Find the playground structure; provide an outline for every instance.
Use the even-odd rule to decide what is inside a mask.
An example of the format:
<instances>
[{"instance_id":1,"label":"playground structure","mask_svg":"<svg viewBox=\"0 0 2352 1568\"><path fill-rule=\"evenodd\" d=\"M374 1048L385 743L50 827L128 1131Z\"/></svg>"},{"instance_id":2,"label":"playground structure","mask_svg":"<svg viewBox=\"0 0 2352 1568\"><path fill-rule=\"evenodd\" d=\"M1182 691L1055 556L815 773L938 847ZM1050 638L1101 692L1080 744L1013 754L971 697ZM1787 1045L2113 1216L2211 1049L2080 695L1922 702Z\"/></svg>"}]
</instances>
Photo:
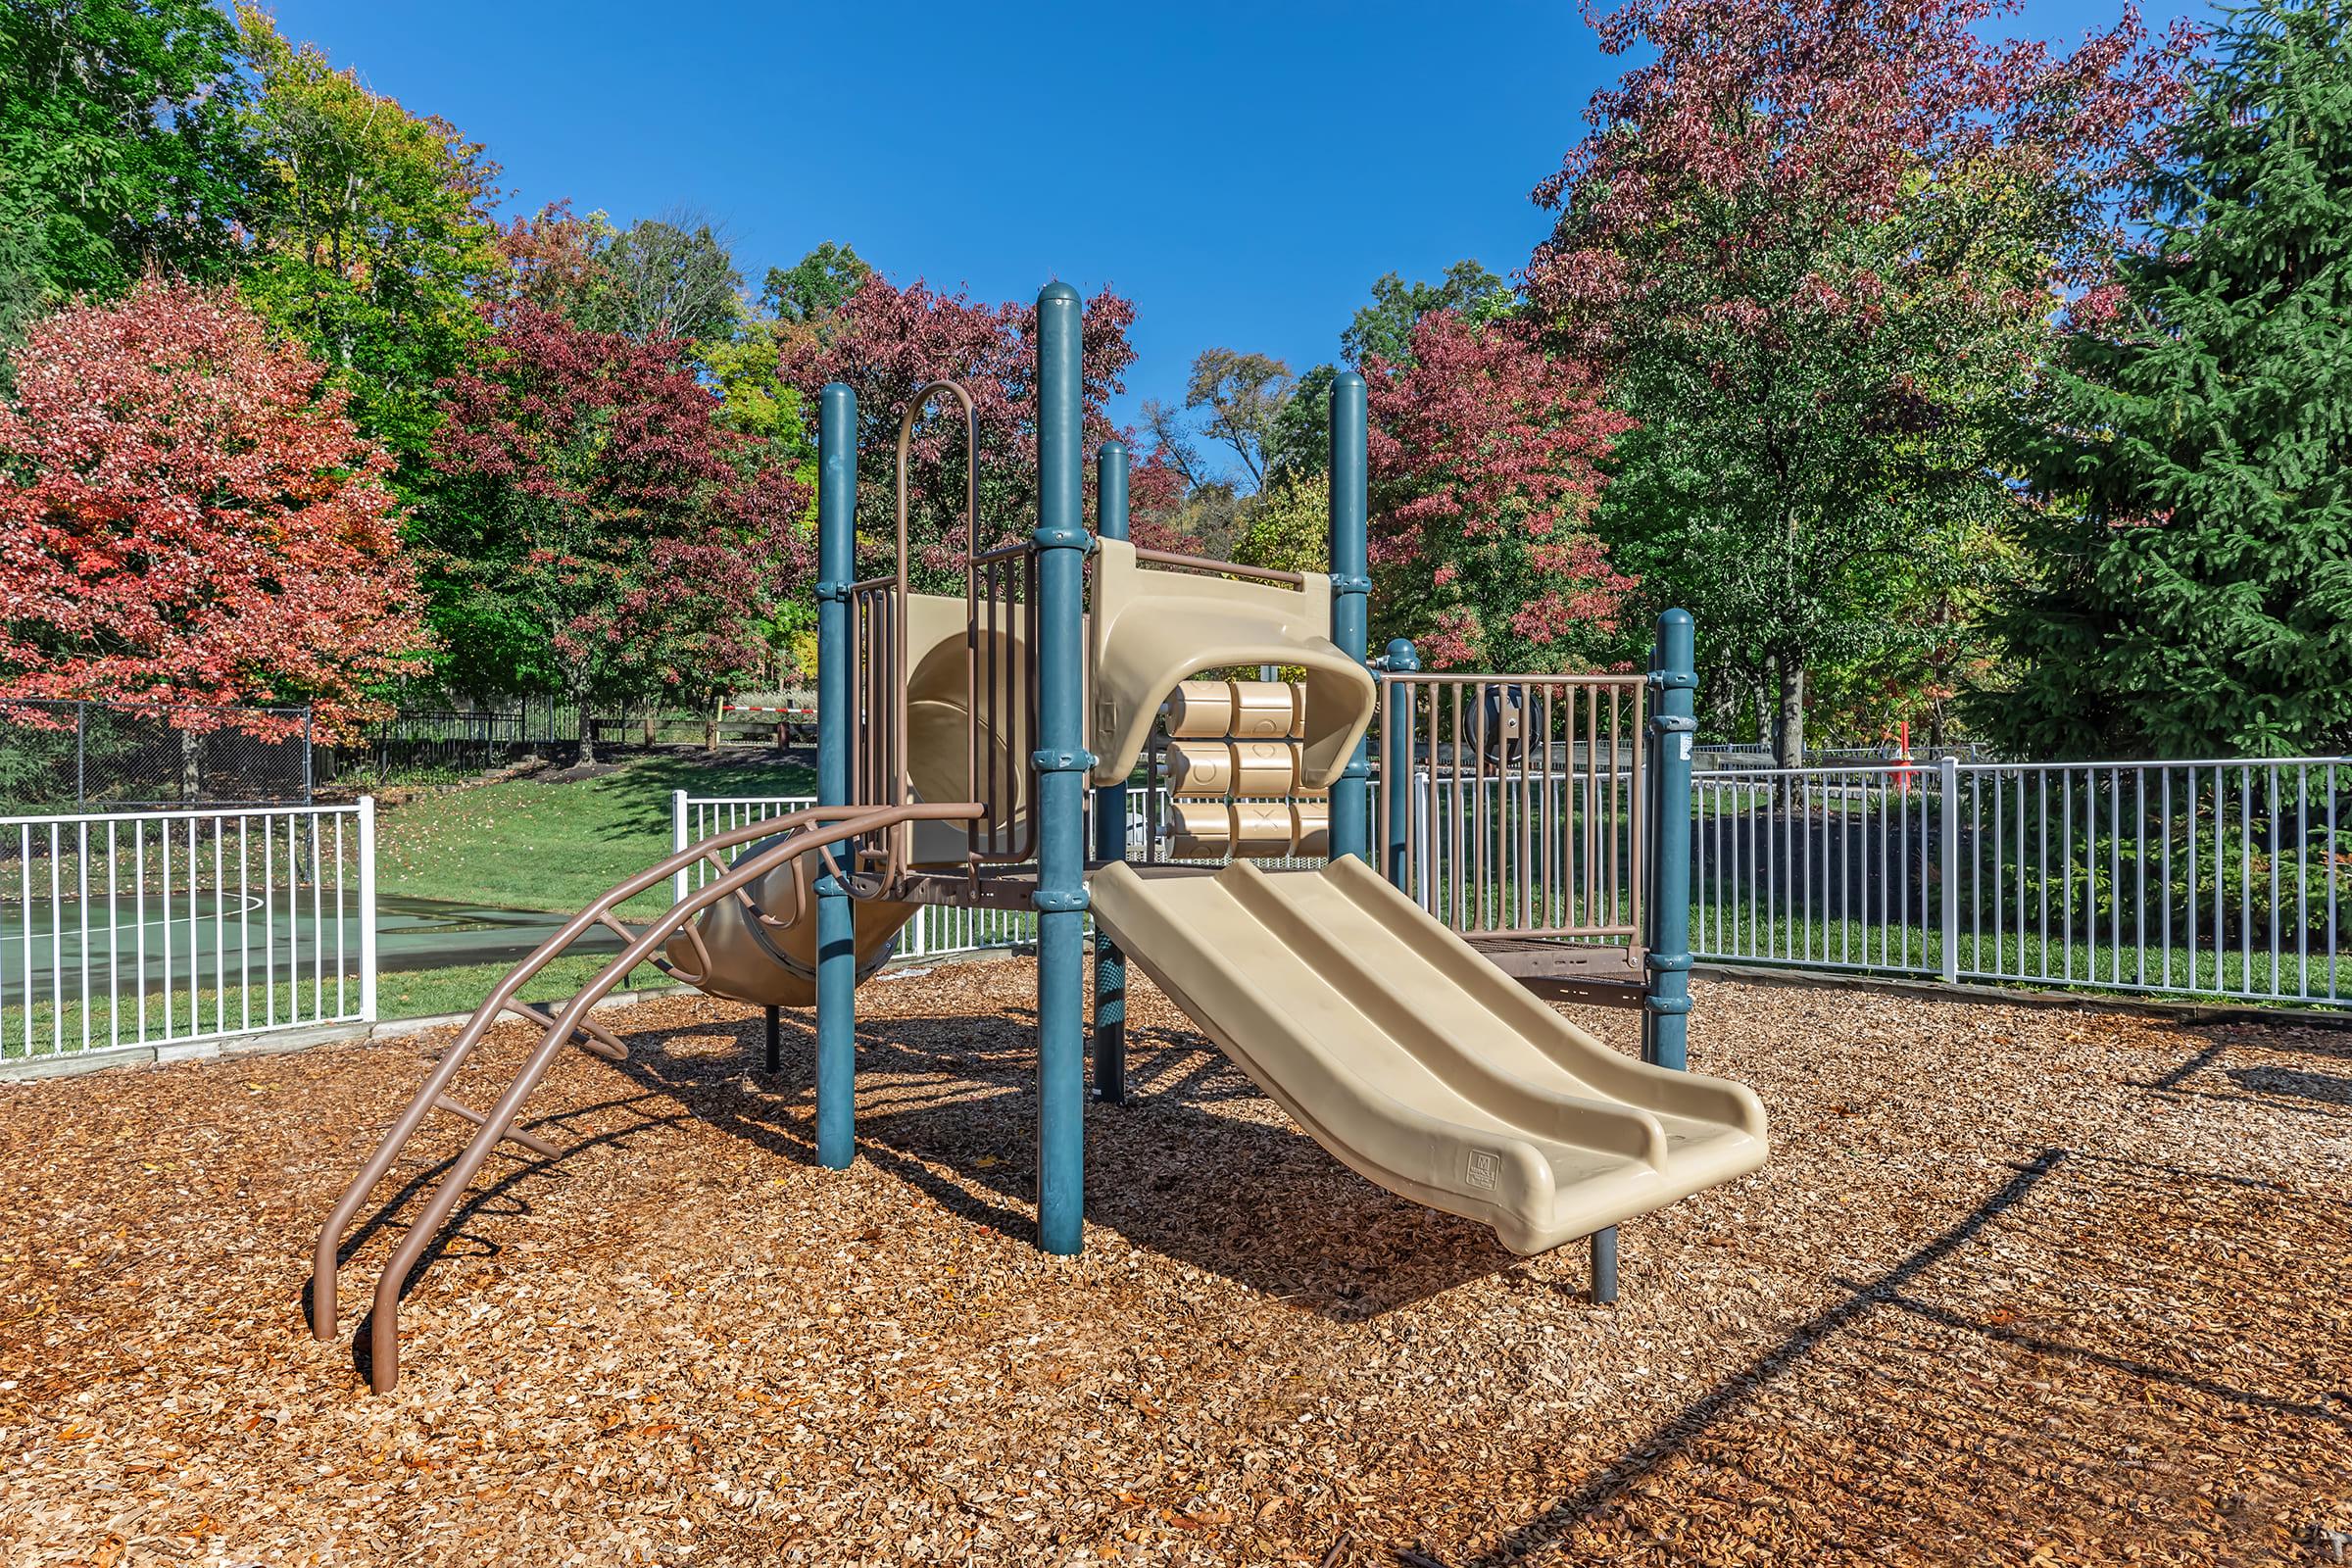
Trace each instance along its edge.
<instances>
[{"instance_id":1,"label":"playground structure","mask_svg":"<svg viewBox=\"0 0 2352 1568\"><path fill-rule=\"evenodd\" d=\"M359 1172L320 1231L314 1261L313 1329L334 1337L341 1238L407 1142L436 1109L476 1127L382 1268L370 1313L371 1384L382 1393L398 1381L398 1300L432 1241L499 1143L558 1154L516 1119L556 1055L572 1046L617 1060L627 1048L587 1011L646 960L705 992L768 1008L771 1067L778 1007L814 1005L816 1161L840 1169L855 1157L855 991L921 904L1035 909L1038 929L1038 1245L1075 1254L1083 1240L1086 919L1095 918L1094 1083L1104 1102L1124 1101L1124 971L1131 960L1333 1155L1390 1191L1485 1224L1520 1253L1592 1238L1594 1298L1613 1298L1618 1223L1760 1165L1766 1151L1762 1105L1743 1086L1685 1072L1691 623L1670 611L1647 677L1422 675L1406 644L1368 665L1364 383L1341 375L1332 401L1332 570L1327 578L1139 548L1128 539L1125 450L1106 442L1097 456L1098 529L1085 527L1078 294L1054 283L1038 300L1039 517L1027 537L990 549L980 523L972 404L952 380L923 386L901 416L894 560L885 573L855 575L855 394L834 384L820 398L818 806L718 834L637 874L581 911L490 993ZM908 577L909 449L918 419L942 401L961 416L965 445L963 594L919 594ZM512 1012L542 1031L509 1087L487 1111L452 1099L450 1085L493 1022ZM544 1010L516 1000L523 984L595 927L616 933L624 947L570 1003ZM1538 992L1642 1004L1644 1060L1619 1055L1562 1018ZM1168 819L1143 862L1128 858L1126 789L1141 762ZM716 874L650 921L623 923L618 907L700 861ZM1236 680L1227 672L1272 664L1298 681ZM1378 715L1382 763L1378 811L1367 735ZM1322 859L1321 867L1260 870L1256 859Z\"/></svg>"}]
</instances>

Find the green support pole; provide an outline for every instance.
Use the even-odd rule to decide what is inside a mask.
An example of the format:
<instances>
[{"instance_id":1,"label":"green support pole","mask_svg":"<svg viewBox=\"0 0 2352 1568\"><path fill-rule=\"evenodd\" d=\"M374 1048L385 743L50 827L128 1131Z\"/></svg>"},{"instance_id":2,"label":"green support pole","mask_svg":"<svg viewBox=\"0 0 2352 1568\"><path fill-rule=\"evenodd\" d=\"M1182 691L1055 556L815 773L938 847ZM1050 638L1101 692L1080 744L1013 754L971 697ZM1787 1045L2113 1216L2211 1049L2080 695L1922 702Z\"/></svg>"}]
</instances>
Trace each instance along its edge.
<instances>
[{"instance_id":1,"label":"green support pole","mask_svg":"<svg viewBox=\"0 0 2352 1568\"><path fill-rule=\"evenodd\" d=\"M853 713L848 618L848 586L854 578L854 513L857 475L856 398L850 386L830 382L820 393L820 463L818 508L818 701L817 802L822 808L848 806L850 728ZM855 909L848 890L837 876L824 873L815 882L817 908L816 1140L818 1164L830 1168L848 1168L855 1153Z\"/></svg>"},{"instance_id":2,"label":"green support pole","mask_svg":"<svg viewBox=\"0 0 2352 1568\"><path fill-rule=\"evenodd\" d=\"M1400 890L1408 887L1409 871L1407 860L1410 814L1418 805L1414 795L1414 760L1409 754L1409 725L1392 726L1390 710L1385 703L1381 716L1383 755L1380 785L1384 793L1386 829L1384 870L1388 880ZM1387 672L1404 674L1420 672L1416 649L1408 639L1396 638L1389 643L1383 666Z\"/></svg>"},{"instance_id":3,"label":"green support pole","mask_svg":"<svg viewBox=\"0 0 2352 1568\"><path fill-rule=\"evenodd\" d=\"M1125 1066L1125 1017L1126 966L1124 957L1107 934L1098 930L1096 938L1094 1007L1094 1067L1096 1096L1107 1103L1124 1103L1126 1097ZM1102 539L1129 539L1129 455L1121 442L1105 441L1098 451L1097 531ZM1105 861L1123 860L1127 854L1127 784L1123 781L1095 790L1096 858Z\"/></svg>"},{"instance_id":4,"label":"green support pole","mask_svg":"<svg viewBox=\"0 0 2352 1568\"><path fill-rule=\"evenodd\" d=\"M1356 372L1343 371L1335 378L1330 409L1331 479L1329 511L1332 598L1332 641L1352 659L1364 660L1368 633L1367 480L1365 382ZM1370 767L1367 742L1359 742L1331 793L1329 858L1369 858L1368 786Z\"/></svg>"},{"instance_id":5,"label":"green support pole","mask_svg":"<svg viewBox=\"0 0 2352 1568\"><path fill-rule=\"evenodd\" d=\"M1675 1069L1687 1068L1690 951L1691 760L1694 732L1694 631L1690 613L1671 608L1658 617L1656 647L1648 679L1653 692L1650 744L1651 800L1647 974L1642 1032L1644 1060Z\"/></svg>"},{"instance_id":6,"label":"green support pole","mask_svg":"<svg viewBox=\"0 0 2352 1568\"><path fill-rule=\"evenodd\" d=\"M1089 540L1084 520L1080 296L1068 283L1048 284L1038 299L1039 521L1033 537L1037 552L1037 743L1038 880L1032 903L1038 913L1039 990L1039 1246L1051 1254L1075 1255L1083 1244L1083 1142L1086 1075L1084 1037L1084 927L1089 899L1084 877L1085 776L1094 760L1084 746L1083 678L1083 581Z\"/></svg>"}]
</instances>

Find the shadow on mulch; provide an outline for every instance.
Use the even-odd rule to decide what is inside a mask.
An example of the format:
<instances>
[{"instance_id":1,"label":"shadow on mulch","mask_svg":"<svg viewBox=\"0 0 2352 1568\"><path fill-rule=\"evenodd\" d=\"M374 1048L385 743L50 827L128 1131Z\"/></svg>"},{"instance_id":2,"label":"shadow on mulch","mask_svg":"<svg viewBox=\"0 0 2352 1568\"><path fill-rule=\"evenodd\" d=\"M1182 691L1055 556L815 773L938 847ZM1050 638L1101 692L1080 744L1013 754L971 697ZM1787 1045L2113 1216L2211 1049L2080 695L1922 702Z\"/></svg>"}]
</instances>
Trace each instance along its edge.
<instances>
[{"instance_id":1,"label":"shadow on mulch","mask_svg":"<svg viewBox=\"0 0 2352 1568\"><path fill-rule=\"evenodd\" d=\"M1130 1027L1128 1103L1087 1107L1087 1220L1152 1251L1340 1321L1361 1321L1518 1263L1483 1227L1405 1202L1353 1175L1293 1125L1218 1115L1206 1106L1264 1098L1248 1079L1194 1035L1148 1027ZM1034 1239L1036 1092L1033 1016L1016 1007L1000 1016L897 1017L860 1025L858 1044L860 1080L884 1086L860 1104L858 1152L961 1219L1026 1245ZM784 1067L762 1094L745 1091L743 1063L758 1051L759 1020L737 1030L746 1057L723 1052L674 1055L662 1048L673 1034L709 1039L709 1025L636 1035L623 1072L685 1102L698 1118L783 1158L813 1162L813 1032L799 1016L785 1014Z\"/></svg>"},{"instance_id":2,"label":"shadow on mulch","mask_svg":"<svg viewBox=\"0 0 2352 1568\"><path fill-rule=\"evenodd\" d=\"M2223 1063L2232 1049L2257 1048L2272 1054L2290 1053L2352 1066L2352 1034L2332 1030L2303 1029L2250 1030L2240 1023L2184 1028L2179 1032L2206 1042L2168 1071L2135 1086L2162 1095L2235 1102L2252 1102L2286 1111L2314 1111L2318 1105L2352 1105L2352 1075L2266 1066L2230 1068ZM2191 1081L2216 1070L2238 1094L2195 1086Z\"/></svg>"},{"instance_id":3,"label":"shadow on mulch","mask_svg":"<svg viewBox=\"0 0 2352 1568\"><path fill-rule=\"evenodd\" d=\"M1499 1568L1556 1554L1563 1532L1581 1520L1632 1498L1659 1472L1711 1439L1733 1444L1726 1431L1836 1336L1854 1330L1877 1307L1892 1308L1942 1328L1983 1338L2026 1355L2103 1368L2150 1384L2227 1403L2248 1413L2262 1411L2334 1427L2352 1441L2352 1401L2315 1403L2285 1399L2194 1371L2114 1353L2031 1330L1997 1312L1989 1320L1957 1313L1911 1295L1907 1287L1977 1242L1992 1224L2070 1175L2083 1181L2175 1190L2199 1183L2264 1187L2232 1177L2052 1147L2017 1164L2012 1178L1951 1225L1872 1280L1838 1280L1845 1297L1791 1331L1779 1345L1683 1408L1663 1430L1461 1568ZM1920 1398L1951 1397L1953 1391L1929 1382L1914 1391Z\"/></svg>"},{"instance_id":4,"label":"shadow on mulch","mask_svg":"<svg viewBox=\"0 0 2352 1568\"><path fill-rule=\"evenodd\" d=\"M1344 1323L1361 1321L1518 1264L1482 1226L1408 1203L1352 1175L1295 1127L1215 1114L1204 1106L1262 1098L1254 1085L1193 1035L1141 1026L1129 1031L1129 1102L1088 1105L1088 1220L1151 1250ZM1034 1028L1017 1008L1004 1015L885 1018L859 1027L858 1153L961 1219L1026 1245L1034 1239L1036 1096ZM613 1066L646 1090L525 1119L523 1127L546 1136L573 1122L626 1110L638 1120L582 1137L555 1159L504 1150L505 1168L476 1181L403 1282L402 1298L441 1261L496 1257L502 1245L469 1229L478 1218L528 1216L527 1186L588 1151L698 1121L794 1163L814 1163L813 1028L791 1011L783 1014L783 1069L755 1088L762 1022L686 1025L629 1034L630 1058ZM454 1154L414 1175L395 1193L365 1209L337 1251L346 1262L383 1231L403 1229L456 1161ZM668 1051L676 1038L705 1042L730 1030L740 1050ZM355 1367L368 1375L369 1315L363 1313L351 1339ZM306 1282L299 1306L308 1322L311 1286Z\"/></svg>"}]
</instances>

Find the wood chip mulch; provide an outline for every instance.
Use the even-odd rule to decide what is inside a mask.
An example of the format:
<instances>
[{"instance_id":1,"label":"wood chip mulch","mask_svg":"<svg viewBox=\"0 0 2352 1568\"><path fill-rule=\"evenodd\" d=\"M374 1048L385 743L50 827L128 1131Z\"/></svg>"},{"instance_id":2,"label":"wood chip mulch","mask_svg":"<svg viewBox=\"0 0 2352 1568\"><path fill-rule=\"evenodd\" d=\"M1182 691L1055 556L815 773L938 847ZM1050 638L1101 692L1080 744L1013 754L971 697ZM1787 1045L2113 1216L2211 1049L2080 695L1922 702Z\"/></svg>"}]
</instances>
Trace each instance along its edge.
<instances>
[{"instance_id":1,"label":"wood chip mulch","mask_svg":"<svg viewBox=\"0 0 2352 1568\"><path fill-rule=\"evenodd\" d=\"M344 1279L344 1339L313 1342L300 1313L314 1226L424 1070L430 1040L105 1074L0 1091L0 1563L1152 1563L1351 1565L2328 1562L2352 1530L2352 1035L2295 1024L2220 1027L1818 990L1703 986L1692 1064L1754 1084L1774 1118L1766 1169L1625 1227L1621 1303L1589 1303L1584 1248L1516 1260L1477 1227L1397 1200L1339 1167L1142 983L1133 1001L1135 1103L1089 1109L1087 1253L1056 1261L1032 1250L1032 967L1009 961L893 976L861 992L860 1159L846 1173L813 1167L808 1037L796 1022L780 1076L756 1074L757 1015L688 995L609 1015L635 1048L625 1067L570 1055L533 1100L530 1125L565 1156L498 1155L405 1309L404 1383L390 1397L367 1394L353 1339L379 1263L466 1128L445 1119L397 1166ZM484 1106L526 1040L513 1029L458 1086ZM1584 1016L1630 1050L1633 1014Z\"/></svg>"}]
</instances>

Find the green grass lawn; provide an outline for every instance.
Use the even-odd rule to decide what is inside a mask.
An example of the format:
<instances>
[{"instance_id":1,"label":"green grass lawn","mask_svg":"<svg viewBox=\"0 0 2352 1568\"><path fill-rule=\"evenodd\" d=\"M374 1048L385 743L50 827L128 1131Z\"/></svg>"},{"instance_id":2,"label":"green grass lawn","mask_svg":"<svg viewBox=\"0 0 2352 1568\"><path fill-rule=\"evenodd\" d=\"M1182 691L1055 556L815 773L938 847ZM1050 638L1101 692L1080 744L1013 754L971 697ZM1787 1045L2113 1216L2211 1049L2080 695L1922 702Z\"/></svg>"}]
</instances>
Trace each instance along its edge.
<instances>
[{"instance_id":1,"label":"green grass lawn","mask_svg":"<svg viewBox=\"0 0 2352 1568\"><path fill-rule=\"evenodd\" d=\"M477 1006L512 967L512 963L499 962L406 973L386 973L378 976L378 1016L387 1020L466 1012ZM567 1001L603 968L612 956L589 954L559 957L523 987L519 1000L536 1003ZM673 988L675 984L651 964L640 965L617 989L653 990Z\"/></svg>"},{"instance_id":2,"label":"green grass lawn","mask_svg":"<svg viewBox=\"0 0 2352 1568\"><path fill-rule=\"evenodd\" d=\"M601 776L569 783L527 778L427 795L383 810L378 825L378 886L381 893L550 911L572 911L631 874L665 857L670 851L672 792L681 788L698 795L795 795L812 792L813 774L803 766L661 756L631 760ZM656 892L647 907L661 907L667 896Z\"/></svg>"}]
</instances>

